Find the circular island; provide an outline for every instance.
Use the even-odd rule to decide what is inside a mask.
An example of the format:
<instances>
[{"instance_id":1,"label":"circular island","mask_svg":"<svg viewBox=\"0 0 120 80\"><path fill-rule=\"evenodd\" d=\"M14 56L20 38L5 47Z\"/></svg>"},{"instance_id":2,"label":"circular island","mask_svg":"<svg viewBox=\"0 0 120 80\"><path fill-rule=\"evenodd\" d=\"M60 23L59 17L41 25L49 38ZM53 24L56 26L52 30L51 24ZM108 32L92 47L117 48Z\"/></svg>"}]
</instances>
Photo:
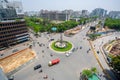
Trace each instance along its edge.
<instances>
[{"instance_id":1,"label":"circular island","mask_svg":"<svg viewBox=\"0 0 120 80\"><path fill-rule=\"evenodd\" d=\"M73 46L72 43L71 43L67 41L55 41L51 43L50 46L53 51L59 52L63 53L61 52L66 52L71 50Z\"/></svg>"}]
</instances>

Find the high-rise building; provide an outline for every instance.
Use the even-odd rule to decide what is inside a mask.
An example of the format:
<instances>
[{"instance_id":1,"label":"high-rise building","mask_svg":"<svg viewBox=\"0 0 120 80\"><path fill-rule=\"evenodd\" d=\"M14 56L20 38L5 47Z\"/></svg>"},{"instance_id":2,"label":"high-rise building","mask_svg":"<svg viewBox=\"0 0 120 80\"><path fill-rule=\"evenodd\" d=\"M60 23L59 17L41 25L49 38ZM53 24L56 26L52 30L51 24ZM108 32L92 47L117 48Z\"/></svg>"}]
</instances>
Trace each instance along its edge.
<instances>
[{"instance_id":1,"label":"high-rise building","mask_svg":"<svg viewBox=\"0 0 120 80\"><path fill-rule=\"evenodd\" d=\"M117 19L120 19L120 11L110 11L108 15L109 17Z\"/></svg>"},{"instance_id":2,"label":"high-rise building","mask_svg":"<svg viewBox=\"0 0 120 80\"><path fill-rule=\"evenodd\" d=\"M91 16L96 16L101 17L105 17L107 13L107 10L101 8L98 8L94 9L90 15Z\"/></svg>"}]
</instances>

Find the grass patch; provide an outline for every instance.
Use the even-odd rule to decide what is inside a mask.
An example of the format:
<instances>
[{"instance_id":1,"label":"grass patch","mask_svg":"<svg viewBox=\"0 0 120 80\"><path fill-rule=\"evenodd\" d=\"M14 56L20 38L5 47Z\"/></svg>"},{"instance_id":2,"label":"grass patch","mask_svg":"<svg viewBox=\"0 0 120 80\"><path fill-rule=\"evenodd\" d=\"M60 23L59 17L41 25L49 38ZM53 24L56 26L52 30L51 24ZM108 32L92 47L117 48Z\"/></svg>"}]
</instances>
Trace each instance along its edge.
<instances>
[{"instance_id":1,"label":"grass patch","mask_svg":"<svg viewBox=\"0 0 120 80\"><path fill-rule=\"evenodd\" d=\"M68 51L72 48L72 44L70 42L66 42L67 46L68 47L63 48L59 48L55 46L56 41L51 44L51 48L56 51L63 52Z\"/></svg>"}]
</instances>

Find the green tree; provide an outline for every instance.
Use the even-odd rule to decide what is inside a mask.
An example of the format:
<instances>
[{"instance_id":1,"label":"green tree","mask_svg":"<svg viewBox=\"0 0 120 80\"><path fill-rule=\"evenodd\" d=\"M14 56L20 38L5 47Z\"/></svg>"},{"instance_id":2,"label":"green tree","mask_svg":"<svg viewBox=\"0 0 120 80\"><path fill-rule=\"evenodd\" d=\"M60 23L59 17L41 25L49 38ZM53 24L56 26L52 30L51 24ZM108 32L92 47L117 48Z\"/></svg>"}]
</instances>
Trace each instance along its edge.
<instances>
[{"instance_id":1,"label":"green tree","mask_svg":"<svg viewBox=\"0 0 120 80\"><path fill-rule=\"evenodd\" d=\"M105 21L105 26L108 26L108 28L118 30L120 30L120 19L115 19L107 18Z\"/></svg>"},{"instance_id":2,"label":"green tree","mask_svg":"<svg viewBox=\"0 0 120 80\"><path fill-rule=\"evenodd\" d=\"M86 76L88 79L88 77L92 77L92 71L87 69L86 69L82 71L82 75Z\"/></svg>"},{"instance_id":3,"label":"green tree","mask_svg":"<svg viewBox=\"0 0 120 80\"><path fill-rule=\"evenodd\" d=\"M112 57L112 63L111 61L113 69L117 72L120 72L120 56L114 56L116 57Z\"/></svg>"},{"instance_id":4,"label":"green tree","mask_svg":"<svg viewBox=\"0 0 120 80\"><path fill-rule=\"evenodd\" d=\"M97 73L97 69L94 67L92 67L91 70L93 73Z\"/></svg>"}]
</instances>

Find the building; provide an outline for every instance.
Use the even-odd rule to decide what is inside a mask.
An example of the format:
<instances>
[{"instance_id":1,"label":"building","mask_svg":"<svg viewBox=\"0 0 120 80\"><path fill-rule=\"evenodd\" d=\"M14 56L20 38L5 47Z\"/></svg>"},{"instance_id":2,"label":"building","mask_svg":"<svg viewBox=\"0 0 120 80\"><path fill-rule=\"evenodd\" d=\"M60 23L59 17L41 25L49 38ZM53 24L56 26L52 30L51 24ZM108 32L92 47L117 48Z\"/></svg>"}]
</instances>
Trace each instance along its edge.
<instances>
[{"instance_id":1,"label":"building","mask_svg":"<svg viewBox=\"0 0 120 80\"><path fill-rule=\"evenodd\" d=\"M24 13L26 17L27 16L32 17L32 16L36 17L39 16L39 12L35 11L29 11Z\"/></svg>"},{"instance_id":2,"label":"building","mask_svg":"<svg viewBox=\"0 0 120 80\"><path fill-rule=\"evenodd\" d=\"M81 17L87 17L89 14L88 10L82 10L81 15Z\"/></svg>"},{"instance_id":3,"label":"building","mask_svg":"<svg viewBox=\"0 0 120 80\"><path fill-rule=\"evenodd\" d=\"M8 80L1 68L0 69L0 80Z\"/></svg>"},{"instance_id":4,"label":"building","mask_svg":"<svg viewBox=\"0 0 120 80\"><path fill-rule=\"evenodd\" d=\"M44 19L54 20L65 21L69 20L70 19L70 15L66 13L59 12L55 11L44 11L40 13L40 17Z\"/></svg>"},{"instance_id":5,"label":"building","mask_svg":"<svg viewBox=\"0 0 120 80\"><path fill-rule=\"evenodd\" d=\"M81 14L81 12L79 11L74 11L73 13L72 11L71 18L79 18Z\"/></svg>"},{"instance_id":6,"label":"building","mask_svg":"<svg viewBox=\"0 0 120 80\"><path fill-rule=\"evenodd\" d=\"M108 15L110 18L120 19L120 11L110 11Z\"/></svg>"},{"instance_id":7,"label":"building","mask_svg":"<svg viewBox=\"0 0 120 80\"><path fill-rule=\"evenodd\" d=\"M7 6L10 7L14 8L16 11L17 15L23 14L23 10L22 3L18 1L12 1L8 3Z\"/></svg>"},{"instance_id":8,"label":"building","mask_svg":"<svg viewBox=\"0 0 120 80\"><path fill-rule=\"evenodd\" d=\"M107 10L101 8L97 8L95 9L94 9L90 15L90 16L94 17L92 16L104 17L106 16L107 12Z\"/></svg>"},{"instance_id":9,"label":"building","mask_svg":"<svg viewBox=\"0 0 120 80\"><path fill-rule=\"evenodd\" d=\"M7 7L8 1L6 0L0 0L0 9L3 8L7 8L8 6Z\"/></svg>"},{"instance_id":10,"label":"building","mask_svg":"<svg viewBox=\"0 0 120 80\"><path fill-rule=\"evenodd\" d=\"M16 44L24 42L29 40L28 30L24 19L22 18L24 17L18 17L17 13L16 12L15 8L11 8L9 7L5 8L3 6L0 10L0 50L2 50L7 48L13 45L17 45Z\"/></svg>"},{"instance_id":11,"label":"building","mask_svg":"<svg viewBox=\"0 0 120 80\"><path fill-rule=\"evenodd\" d=\"M6 0L0 0L0 9L6 9L11 8L16 10L17 15L21 15L22 14L23 16L23 10L22 3L18 1L13 1L9 2Z\"/></svg>"},{"instance_id":12,"label":"building","mask_svg":"<svg viewBox=\"0 0 120 80\"><path fill-rule=\"evenodd\" d=\"M17 20L11 20L1 21L0 24L0 50L7 48L13 45L17 45L16 44L24 42L29 40L28 30L27 29L26 24L24 19L19 19Z\"/></svg>"},{"instance_id":13,"label":"building","mask_svg":"<svg viewBox=\"0 0 120 80\"><path fill-rule=\"evenodd\" d=\"M5 19L9 19L14 17L18 17L17 16L16 12L14 8L1 8L0 11L0 21Z\"/></svg>"}]
</instances>

